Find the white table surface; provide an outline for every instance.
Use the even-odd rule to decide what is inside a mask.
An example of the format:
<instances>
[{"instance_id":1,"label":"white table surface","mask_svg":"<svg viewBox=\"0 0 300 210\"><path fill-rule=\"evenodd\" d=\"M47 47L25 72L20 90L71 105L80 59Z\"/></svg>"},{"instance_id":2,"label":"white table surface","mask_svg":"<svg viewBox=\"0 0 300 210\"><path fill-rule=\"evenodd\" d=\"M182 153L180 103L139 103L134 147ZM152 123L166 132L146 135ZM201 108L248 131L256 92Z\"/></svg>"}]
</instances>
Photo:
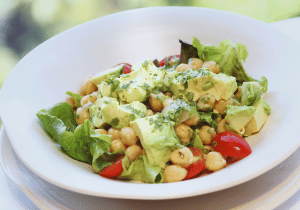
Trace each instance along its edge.
<instances>
[{"instance_id":1,"label":"white table surface","mask_svg":"<svg viewBox=\"0 0 300 210\"><path fill-rule=\"evenodd\" d=\"M33 210L38 209L22 191L9 179L6 176L2 170L0 170L0 210L4 210L8 209L19 210L28 209ZM300 42L300 17L274 23L270 24L277 29L290 36L294 39ZM280 210L285 209L291 209L293 210L300 209L300 190L285 202L276 208L276 209Z\"/></svg>"}]
</instances>

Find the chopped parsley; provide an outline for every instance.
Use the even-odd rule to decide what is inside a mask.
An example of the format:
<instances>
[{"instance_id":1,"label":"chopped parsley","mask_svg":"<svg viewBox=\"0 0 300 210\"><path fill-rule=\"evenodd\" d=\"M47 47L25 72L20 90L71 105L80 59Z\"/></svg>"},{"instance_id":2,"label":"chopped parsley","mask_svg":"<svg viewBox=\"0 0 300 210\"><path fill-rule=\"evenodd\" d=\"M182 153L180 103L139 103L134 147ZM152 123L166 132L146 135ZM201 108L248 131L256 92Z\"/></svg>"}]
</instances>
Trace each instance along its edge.
<instances>
[{"instance_id":1,"label":"chopped parsley","mask_svg":"<svg viewBox=\"0 0 300 210\"><path fill-rule=\"evenodd\" d=\"M110 123L113 127L116 127L119 123L119 119L118 118L114 118Z\"/></svg>"},{"instance_id":2,"label":"chopped parsley","mask_svg":"<svg viewBox=\"0 0 300 210\"><path fill-rule=\"evenodd\" d=\"M170 121L170 120L169 116L161 113L157 114L158 117L156 119L150 118L149 121L150 125L154 124L154 126L152 132L152 133L156 131L155 130L159 129L161 131L163 128L163 123L169 123Z\"/></svg>"}]
</instances>

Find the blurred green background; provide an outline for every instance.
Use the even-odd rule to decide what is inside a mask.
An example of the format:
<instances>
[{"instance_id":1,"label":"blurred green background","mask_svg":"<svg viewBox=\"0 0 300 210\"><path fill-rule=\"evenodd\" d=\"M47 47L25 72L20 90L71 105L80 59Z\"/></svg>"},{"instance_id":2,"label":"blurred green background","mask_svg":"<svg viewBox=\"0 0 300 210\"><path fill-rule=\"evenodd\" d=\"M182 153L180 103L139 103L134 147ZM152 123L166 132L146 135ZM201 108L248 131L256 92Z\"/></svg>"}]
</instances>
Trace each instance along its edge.
<instances>
[{"instance_id":1,"label":"blurred green background","mask_svg":"<svg viewBox=\"0 0 300 210\"><path fill-rule=\"evenodd\" d=\"M140 0L0 0L0 89L8 74L20 59L36 46L53 36L69 28L96 18L121 11L137 8L160 6L190 6L212 8L238 13L269 23L297 16L300 14L300 0L237 0L192 0L188 1L166 0L138 1Z\"/></svg>"}]
</instances>

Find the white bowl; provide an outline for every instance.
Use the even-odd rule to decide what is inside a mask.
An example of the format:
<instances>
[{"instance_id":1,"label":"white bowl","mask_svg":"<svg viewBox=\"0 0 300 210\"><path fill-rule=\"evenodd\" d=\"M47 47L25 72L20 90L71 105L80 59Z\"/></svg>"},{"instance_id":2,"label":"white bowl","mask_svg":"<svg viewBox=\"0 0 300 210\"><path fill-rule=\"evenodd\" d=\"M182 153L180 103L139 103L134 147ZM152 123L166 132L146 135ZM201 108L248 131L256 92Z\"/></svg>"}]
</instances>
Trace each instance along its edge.
<instances>
[{"instance_id":1,"label":"white bowl","mask_svg":"<svg viewBox=\"0 0 300 210\"><path fill-rule=\"evenodd\" d=\"M49 182L66 189L84 194L107 197L138 199L164 199L186 197L208 193L231 187L240 184L256 177L276 166L294 152L300 145L297 131L299 130L298 120L300 116L298 105L299 85L299 79L298 61L300 57L299 45L295 41L264 23L253 19L232 13L208 9L184 7L160 7L134 10L119 13L100 18L70 29L50 39L33 50L18 63L6 80L1 90L0 101L0 113L12 145L19 158L36 174ZM41 109L65 100L65 92L77 89L83 79L87 76L109 68L121 62L134 63L145 58L162 58L169 55L181 53L178 38L191 43L193 37L197 37L202 43L216 45L224 39L228 39L245 44L249 53L249 57L245 64L246 71L254 77L266 76L269 81L269 90L265 98L272 108L272 112L265 125L259 133L248 138L253 151L251 155L239 162L219 171L207 176L182 182L163 184L137 184L105 179L94 173L89 165L76 161L66 156L45 132L35 114Z\"/></svg>"}]
</instances>

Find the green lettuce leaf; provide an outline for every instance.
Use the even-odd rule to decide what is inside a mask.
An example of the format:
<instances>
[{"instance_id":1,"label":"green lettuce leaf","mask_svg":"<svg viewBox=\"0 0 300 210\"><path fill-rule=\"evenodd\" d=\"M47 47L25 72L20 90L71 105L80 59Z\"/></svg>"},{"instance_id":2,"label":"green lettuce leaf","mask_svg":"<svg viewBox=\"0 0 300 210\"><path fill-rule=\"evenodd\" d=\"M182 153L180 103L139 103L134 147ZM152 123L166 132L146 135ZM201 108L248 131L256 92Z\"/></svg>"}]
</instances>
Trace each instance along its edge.
<instances>
[{"instance_id":1,"label":"green lettuce leaf","mask_svg":"<svg viewBox=\"0 0 300 210\"><path fill-rule=\"evenodd\" d=\"M201 44L199 40L194 37L193 40L192 45L197 48L199 57L206 61L215 61L219 66L221 72L227 74L227 75L236 77L237 81L240 83L252 81L256 81L263 87L263 91L266 92L268 85L267 78L263 77L259 80L254 79L247 74L243 66L242 61L246 62L245 61L248 56L248 53L245 45L237 42L235 43L230 40L225 40L221 42L218 46L205 45Z\"/></svg>"},{"instance_id":2,"label":"green lettuce leaf","mask_svg":"<svg viewBox=\"0 0 300 210\"><path fill-rule=\"evenodd\" d=\"M77 107L81 107L81 99L84 97L79 94L68 91L67 90L66 94L72 96L75 101L75 106Z\"/></svg>"},{"instance_id":3,"label":"green lettuce leaf","mask_svg":"<svg viewBox=\"0 0 300 210\"><path fill-rule=\"evenodd\" d=\"M162 169L158 166L151 166L146 156L142 154L139 158L130 164L130 161L127 156L122 160L123 166L123 171L121 174L118 178L124 180L128 180L141 181L147 183L162 183L163 181Z\"/></svg>"},{"instance_id":4,"label":"green lettuce leaf","mask_svg":"<svg viewBox=\"0 0 300 210\"><path fill-rule=\"evenodd\" d=\"M205 124L210 126L216 129L218 125L216 121L219 116L219 114L212 112L198 112L198 115L200 118L198 122L198 124Z\"/></svg>"},{"instance_id":5,"label":"green lettuce leaf","mask_svg":"<svg viewBox=\"0 0 300 210\"><path fill-rule=\"evenodd\" d=\"M111 157L117 155L115 154L108 153L108 149L109 149L111 145L110 136L106 135L102 135L95 131L89 120L85 120L84 123L78 126L76 122L75 117L72 106L66 102L62 102L54 105L54 106L42 110L37 113L37 116L43 125L45 129L56 142L61 146L62 150L66 152L66 154L75 159L84 162L91 164L96 172L109 165L110 165L109 158L104 159L101 155L106 155Z\"/></svg>"}]
</instances>

